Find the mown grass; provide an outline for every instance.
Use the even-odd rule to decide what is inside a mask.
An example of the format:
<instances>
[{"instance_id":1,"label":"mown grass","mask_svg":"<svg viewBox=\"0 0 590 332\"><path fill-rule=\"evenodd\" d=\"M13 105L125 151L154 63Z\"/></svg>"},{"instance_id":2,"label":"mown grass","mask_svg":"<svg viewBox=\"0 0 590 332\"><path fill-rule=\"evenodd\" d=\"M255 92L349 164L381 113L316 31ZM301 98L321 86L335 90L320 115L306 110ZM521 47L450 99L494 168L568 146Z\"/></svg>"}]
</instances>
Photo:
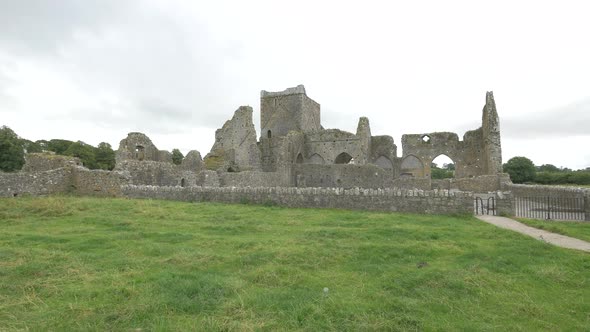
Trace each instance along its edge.
<instances>
[{"instance_id":1,"label":"mown grass","mask_svg":"<svg viewBox=\"0 0 590 332\"><path fill-rule=\"evenodd\" d=\"M0 199L0 330L141 330L145 331L188 330L272 331L279 330L395 330L474 331L497 330L532 331L587 330L590 325L590 254L557 248L536 240L480 222L469 216L455 217L307 209L292 209L246 205L198 204L143 200L50 197L43 198Z\"/></svg>"},{"instance_id":2,"label":"mown grass","mask_svg":"<svg viewBox=\"0 0 590 332\"><path fill-rule=\"evenodd\" d=\"M544 220L528 219L522 218L518 218L518 222L519 221L529 226L544 230L551 232L568 236L576 238L590 242L590 222L578 221L564 221Z\"/></svg>"}]
</instances>

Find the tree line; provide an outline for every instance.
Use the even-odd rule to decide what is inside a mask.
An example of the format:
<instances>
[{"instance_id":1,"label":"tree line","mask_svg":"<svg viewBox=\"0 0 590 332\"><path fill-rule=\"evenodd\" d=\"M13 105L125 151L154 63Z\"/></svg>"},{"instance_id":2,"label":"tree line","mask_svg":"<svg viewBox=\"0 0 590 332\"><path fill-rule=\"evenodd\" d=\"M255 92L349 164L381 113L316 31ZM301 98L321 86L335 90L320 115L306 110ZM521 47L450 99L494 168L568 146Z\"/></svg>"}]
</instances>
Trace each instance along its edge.
<instances>
[{"instance_id":1,"label":"tree line","mask_svg":"<svg viewBox=\"0 0 590 332\"><path fill-rule=\"evenodd\" d=\"M24 155L28 153L52 152L58 155L70 156L79 158L85 167L91 169L113 170L115 166L115 152L109 143L103 142L99 143L96 147L81 141L73 141L61 139L42 140L32 141L19 137L13 130L6 126L0 127L0 170L6 172L11 172L20 170L23 166L25 162ZM172 153L173 163L180 164L185 156L178 149L174 149Z\"/></svg>"},{"instance_id":2,"label":"tree line","mask_svg":"<svg viewBox=\"0 0 590 332\"><path fill-rule=\"evenodd\" d=\"M515 183L530 183L554 185L557 184L567 184L590 185L590 167L582 170L574 170L567 168L559 168L551 164L545 164L537 166L529 159L525 157L520 156L511 158L508 162L503 165L504 172L509 174L511 179Z\"/></svg>"}]
</instances>

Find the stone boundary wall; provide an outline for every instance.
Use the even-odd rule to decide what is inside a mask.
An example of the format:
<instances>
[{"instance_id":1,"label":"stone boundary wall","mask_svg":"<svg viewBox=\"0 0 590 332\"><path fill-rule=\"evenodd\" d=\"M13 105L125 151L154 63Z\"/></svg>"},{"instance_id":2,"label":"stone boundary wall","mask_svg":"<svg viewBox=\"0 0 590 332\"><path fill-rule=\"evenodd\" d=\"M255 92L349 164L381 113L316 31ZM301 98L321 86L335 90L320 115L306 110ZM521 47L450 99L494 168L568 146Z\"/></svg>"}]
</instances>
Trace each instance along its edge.
<instances>
[{"instance_id":1,"label":"stone boundary wall","mask_svg":"<svg viewBox=\"0 0 590 332\"><path fill-rule=\"evenodd\" d=\"M275 172L249 171L220 173L219 180L221 186L230 187L248 187L246 186L257 187L284 186L289 186L289 174L283 170L279 170Z\"/></svg>"},{"instance_id":2,"label":"stone boundary wall","mask_svg":"<svg viewBox=\"0 0 590 332\"><path fill-rule=\"evenodd\" d=\"M123 172L99 170L89 170L83 167L73 168L70 192L78 195L89 196L112 197L117 197L122 196L121 189L121 185L130 183L130 179L128 175Z\"/></svg>"},{"instance_id":3,"label":"stone boundary wall","mask_svg":"<svg viewBox=\"0 0 590 332\"><path fill-rule=\"evenodd\" d=\"M503 184L503 190L507 191L511 191L514 196L519 197L533 197L544 196L570 198L581 198L590 195L590 189L579 188L571 187L557 186L535 185L513 184Z\"/></svg>"},{"instance_id":4,"label":"stone boundary wall","mask_svg":"<svg viewBox=\"0 0 590 332\"><path fill-rule=\"evenodd\" d=\"M24 172L8 173L0 172L0 197L16 197L24 195L31 195L36 196L63 193L70 191L72 183L72 168L67 167L48 171L30 172Z\"/></svg>"},{"instance_id":5,"label":"stone boundary wall","mask_svg":"<svg viewBox=\"0 0 590 332\"><path fill-rule=\"evenodd\" d=\"M123 195L132 198L155 199L195 202L209 201L224 203L239 203L274 204L285 207L324 208L334 208L396 212L439 214L473 214L474 208L474 198L472 193L464 192L376 189L309 188L261 187L257 188L247 187L236 188L220 187L165 187L125 185L121 188Z\"/></svg>"}]
</instances>

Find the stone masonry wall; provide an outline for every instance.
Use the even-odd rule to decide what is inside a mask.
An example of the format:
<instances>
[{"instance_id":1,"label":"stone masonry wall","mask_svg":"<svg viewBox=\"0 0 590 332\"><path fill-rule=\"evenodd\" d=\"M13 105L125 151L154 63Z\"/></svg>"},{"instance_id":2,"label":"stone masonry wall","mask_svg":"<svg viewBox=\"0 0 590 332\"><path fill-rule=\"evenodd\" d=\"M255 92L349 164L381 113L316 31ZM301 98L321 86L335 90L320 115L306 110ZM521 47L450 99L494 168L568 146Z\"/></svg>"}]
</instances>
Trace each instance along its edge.
<instances>
[{"instance_id":1,"label":"stone masonry wall","mask_svg":"<svg viewBox=\"0 0 590 332\"><path fill-rule=\"evenodd\" d=\"M219 181L221 186L228 187L273 187L277 186L286 187L290 185L289 173L283 169L279 169L277 172L248 171L233 173L221 173Z\"/></svg>"},{"instance_id":2,"label":"stone masonry wall","mask_svg":"<svg viewBox=\"0 0 590 332\"><path fill-rule=\"evenodd\" d=\"M586 195L590 194L590 189L577 188L571 187L550 186L540 185L535 185L513 184L507 183L503 185L502 190L507 191L511 191L514 196L521 197L537 197L542 196L572 198L580 198Z\"/></svg>"},{"instance_id":3,"label":"stone masonry wall","mask_svg":"<svg viewBox=\"0 0 590 332\"><path fill-rule=\"evenodd\" d=\"M83 167L74 167L72 173L72 180L71 191L76 194L86 196L117 197L121 196L121 185L130 183L129 176L124 172L97 170L89 170Z\"/></svg>"},{"instance_id":4,"label":"stone masonry wall","mask_svg":"<svg viewBox=\"0 0 590 332\"><path fill-rule=\"evenodd\" d=\"M60 168L54 170L34 172L26 172L8 173L0 172L0 197L16 197L24 195L30 195L35 196L65 193L71 191L72 179L72 168Z\"/></svg>"},{"instance_id":5,"label":"stone masonry wall","mask_svg":"<svg viewBox=\"0 0 590 332\"><path fill-rule=\"evenodd\" d=\"M286 207L335 208L397 212L437 214L473 214L473 197L471 193L440 191L422 191L383 189L350 189L346 190L341 188L260 188L232 188L222 187L218 188L196 187L183 188L177 187L161 187L126 185L121 188L124 195L131 198L158 199L194 202L210 201L226 203L237 203L274 204Z\"/></svg>"}]
</instances>

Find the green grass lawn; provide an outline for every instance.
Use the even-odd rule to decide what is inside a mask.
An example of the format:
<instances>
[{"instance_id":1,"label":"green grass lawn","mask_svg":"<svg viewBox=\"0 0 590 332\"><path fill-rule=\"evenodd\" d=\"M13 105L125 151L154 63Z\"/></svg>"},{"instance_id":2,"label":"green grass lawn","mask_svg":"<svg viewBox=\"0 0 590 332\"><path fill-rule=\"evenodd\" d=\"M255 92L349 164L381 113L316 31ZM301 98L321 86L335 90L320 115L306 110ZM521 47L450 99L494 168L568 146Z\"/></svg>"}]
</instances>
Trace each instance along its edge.
<instances>
[{"instance_id":1,"label":"green grass lawn","mask_svg":"<svg viewBox=\"0 0 590 332\"><path fill-rule=\"evenodd\" d=\"M538 220L532 219L518 218L517 220L529 226L555 233L565 235L583 240L590 242L590 222L574 221L556 221Z\"/></svg>"},{"instance_id":2,"label":"green grass lawn","mask_svg":"<svg viewBox=\"0 0 590 332\"><path fill-rule=\"evenodd\" d=\"M456 217L234 205L139 200L51 197L42 198L0 199L0 330L101 330L183 331L190 330L269 330L344 331L373 330L486 331L588 330L590 326L590 254L558 248L516 233L500 229L467 216Z\"/></svg>"}]
</instances>

